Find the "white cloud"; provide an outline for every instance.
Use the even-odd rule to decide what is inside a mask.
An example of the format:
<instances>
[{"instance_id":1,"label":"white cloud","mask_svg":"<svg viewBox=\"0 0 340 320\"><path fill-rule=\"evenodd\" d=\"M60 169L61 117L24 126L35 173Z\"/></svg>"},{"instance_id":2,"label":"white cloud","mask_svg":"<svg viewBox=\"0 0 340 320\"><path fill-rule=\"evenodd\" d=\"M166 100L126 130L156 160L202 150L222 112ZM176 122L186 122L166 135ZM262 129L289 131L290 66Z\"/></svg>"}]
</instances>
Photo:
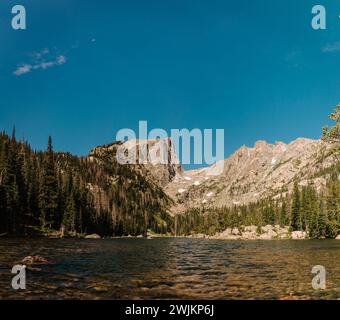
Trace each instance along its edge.
<instances>
[{"instance_id":1,"label":"white cloud","mask_svg":"<svg viewBox=\"0 0 340 320\"><path fill-rule=\"evenodd\" d=\"M60 66L66 63L67 59L64 55L59 55L54 58L55 59L46 60L43 58L51 52L47 48L39 52L36 52L32 53L34 60L33 62L20 64L17 68L13 73L14 75L19 76L26 74L34 70L39 70L37 69L45 70L52 67L56 66Z\"/></svg>"},{"instance_id":2,"label":"white cloud","mask_svg":"<svg viewBox=\"0 0 340 320\"><path fill-rule=\"evenodd\" d=\"M15 75L18 76L31 72L32 68L32 65L25 64L23 65L18 67L14 72Z\"/></svg>"},{"instance_id":3,"label":"white cloud","mask_svg":"<svg viewBox=\"0 0 340 320\"><path fill-rule=\"evenodd\" d=\"M66 57L62 55L58 56L56 61L57 65L61 65L66 63Z\"/></svg>"},{"instance_id":4,"label":"white cloud","mask_svg":"<svg viewBox=\"0 0 340 320\"><path fill-rule=\"evenodd\" d=\"M329 44L323 47L322 50L324 53L328 53L339 52L340 50L340 42L334 42L336 43Z\"/></svg>"}]
</instances>

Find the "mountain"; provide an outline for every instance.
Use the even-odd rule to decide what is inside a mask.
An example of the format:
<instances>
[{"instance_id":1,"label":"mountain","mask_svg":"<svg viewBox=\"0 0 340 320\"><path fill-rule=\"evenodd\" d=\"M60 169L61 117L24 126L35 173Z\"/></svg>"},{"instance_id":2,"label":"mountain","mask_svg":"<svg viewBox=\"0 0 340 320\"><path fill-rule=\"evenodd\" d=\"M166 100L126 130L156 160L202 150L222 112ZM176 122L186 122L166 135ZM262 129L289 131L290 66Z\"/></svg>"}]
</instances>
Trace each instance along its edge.
<instances>
[{"instance_id":1,"label":"mountain","mask_svg":"<svg viewBox=\"0 0 340 320\"><path fill-rule=\"evenodd\" d=\"M319 190L327 183L324 177L314 177L317 173L333 165L335 161L330 152L330 145L320 140L315 140L300 138L288 144L281 142L269 144L264 141L258 141L253 148L243 146L223 162L224 169L222 174L216 176L211 174L216 165L198 170L186 171L179 174L164 188L166 192L174 201L171 212L178 213L186 212L189 208L216 207L243 205L271 196L280 196L292 191L295 179L299 181L300 185L305 185L312 180Z\"/></svg>"}]
</instances>

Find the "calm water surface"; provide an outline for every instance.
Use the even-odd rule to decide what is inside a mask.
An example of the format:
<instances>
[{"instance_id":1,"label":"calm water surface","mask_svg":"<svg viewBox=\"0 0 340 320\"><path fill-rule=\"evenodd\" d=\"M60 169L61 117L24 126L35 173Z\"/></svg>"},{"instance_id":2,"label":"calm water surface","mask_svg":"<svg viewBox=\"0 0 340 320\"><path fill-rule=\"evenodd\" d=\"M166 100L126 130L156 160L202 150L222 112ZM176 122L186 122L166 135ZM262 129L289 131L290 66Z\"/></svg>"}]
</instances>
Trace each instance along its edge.
<instances>
[{"instance_id":1,"label":"calm water surface","mask_svg":"<svg viewBox=\"0 0 340 320\"><path fill-rule=\"evenodd\" d=\"M5 299L340 299L340 241L333 240L315 241L223 241L192 239L121 239L99 240L49 239L0 239L0 298ZM52 264L41 266L27 272L27 290L18 292L11 289L11 267L26 256L35 254L51 260ZM311 288L312 275L311 270L314 265L324 265L327 271L327 289L323 291L316 291Z\"/></svg>"}]
</instances>

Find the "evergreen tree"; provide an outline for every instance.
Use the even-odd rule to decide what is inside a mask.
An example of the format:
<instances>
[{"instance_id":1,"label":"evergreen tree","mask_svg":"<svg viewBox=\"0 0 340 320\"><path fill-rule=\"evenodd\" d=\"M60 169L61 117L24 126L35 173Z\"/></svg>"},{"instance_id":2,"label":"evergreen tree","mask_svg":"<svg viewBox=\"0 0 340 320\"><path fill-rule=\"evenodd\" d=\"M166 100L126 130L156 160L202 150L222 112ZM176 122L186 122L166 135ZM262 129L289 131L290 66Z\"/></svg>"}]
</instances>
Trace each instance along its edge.
<instances>
[{"instance_id":1,"label":"evergreen tree","mask_svg":"<svg viewBox=\"0 0 340 320\"><path fill-rule=\"evenodd\" d=\"M340 103L336 108L334 112L328 117L335 122L334 126L331 127L327 126L323 128L323 132L322 139L325 141L330 143L334 145L333 149L333 153L337 160L340 161Z\"/></svg>"},{"instance_id":2,"label":"evergreen tree","mask_svg":"<svg viewBox=\"0 0 340 320\"><path fill-rule=\"evenodd\" d=\"M328 225L326 209L323 201L321 199L320 203L319 214L318 212L317 219L317 238L326 238L327 236L327 223Z\"/></svg>"},{"instance_id":3,"label":"evergreen tree","mask_svg":"<svg viewBox=\"0 0 340 320\"><path fill-rule=\"evenodd\" d=\"M51 228L54 224L56 218L58 205L58 185L56 175L54 156L53 152L52 139L53 138L49 137L47 151L43 158L42 170L40 178L39 202L40 216L41 228L47 228L45 227Z\"/></svg>"},{"instance_id":4,"label":"evergreen tree","mask_svg":"<svg viewBox=\"0 0 340 320\"><path fill-rule=\"evenodd\" d=\"M292 208L291 215L292 213L291 222L291 226L294 231L297 231L302 230L301 208L300 203L300 193L297 181L296 180L294 184L293 195Z\"/></svg>"},{"instance_id":5,"label":"evergreen tree","mask_svg":"<svg viewBox=\"0 0 340 320\"><path fill-rule=\"evenodd\" d=\"M76 206L75 200L73 194L71 193L68 198L66 204L65 210L64 212L62 224L66 232L71 232L71 233L76 231L75 221L76 211L77 211Z\"/></svg>"},{"instance_id":6,"label":"evergreen tree","mask_svg":"<svg viewBox=\"0 0 340 320\"><path fill-rule=\"evenodd\" d=\"M280 211L280 215L279 222L281 226L286 226L288 223L288 217L287 204L286 199L282 199L282 203Z\"/></svg>"},{"instance_id":7,"label":"evergreen tree","mask_svg":"<svg viewBox=\"0 0 340 320\"><path fill-rule=\"evenodd\" d=\"M335 170L331 175L327 185L327 191L325 197L325 209L327 213L328 220L327 229L327 237L331 238L336 237L340 230L340 182L338 178L338 174Z\"/></svg>"}]
</instances>

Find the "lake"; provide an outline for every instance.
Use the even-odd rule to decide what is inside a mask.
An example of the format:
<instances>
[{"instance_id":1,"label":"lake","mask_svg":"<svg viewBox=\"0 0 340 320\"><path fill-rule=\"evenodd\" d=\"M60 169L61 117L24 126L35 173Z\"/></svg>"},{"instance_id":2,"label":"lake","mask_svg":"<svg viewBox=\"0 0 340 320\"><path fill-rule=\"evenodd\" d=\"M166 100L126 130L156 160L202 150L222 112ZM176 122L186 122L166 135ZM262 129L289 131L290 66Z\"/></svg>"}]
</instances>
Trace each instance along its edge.
<instances>
[{"instance_id":1,"label":"lake","mask_svg":"<svg viewBox=\"0 0 340 320\"><path fill-rule=\"evenodd\" d=\"M277 241L225 241L197 239L166 238L152 239L109 239L105 240L73 239L47 239L1 238L0 243L0 298L5 299L340 299L340 241L334 240L317 241L312 240L300 241L287 240ZM27 255L39 255L49 260L51 264L36 266L27 272L27 289L16 291L11 288L11 267ZM312 277L311 271L314 265L323 265L327 272L326 290L322 291L313 290L311 285Z\"/></svg>"}]
</instances>

